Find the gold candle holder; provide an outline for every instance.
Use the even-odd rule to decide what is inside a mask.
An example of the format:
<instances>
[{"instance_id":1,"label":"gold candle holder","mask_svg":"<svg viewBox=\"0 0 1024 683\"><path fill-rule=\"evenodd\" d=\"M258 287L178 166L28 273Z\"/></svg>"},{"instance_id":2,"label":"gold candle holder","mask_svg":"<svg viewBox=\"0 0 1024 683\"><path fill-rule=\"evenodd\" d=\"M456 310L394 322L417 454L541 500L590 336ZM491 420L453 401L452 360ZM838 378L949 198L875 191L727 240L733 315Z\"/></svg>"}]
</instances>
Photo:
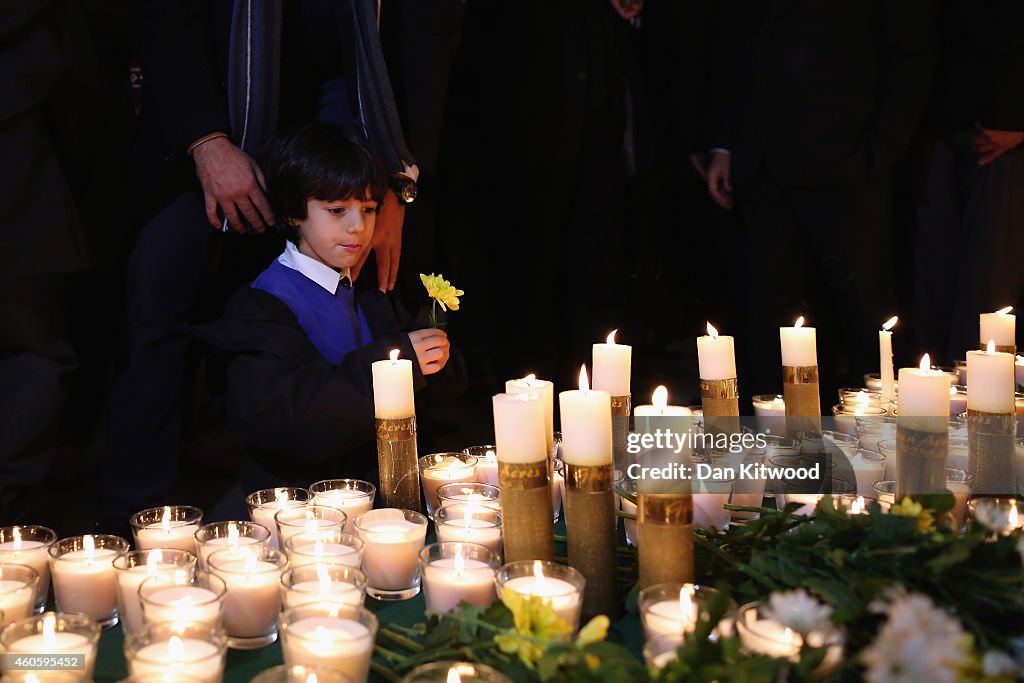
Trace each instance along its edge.
<instances>
[{"instance_id":1,"label":"gold candle holder","mask_svg":"<svg viewBox=\"0 0 1024 683\"><path fill-rule=\"evenodd\" d=\"M631 394L622 396L611 396L610 400L612 420L612 436L613 456L615 469L621 472L625 472L628 465L627 448L629 429L629 419L632 411L631 404Z\"/></svg>"},{"instance_id":2,"label":"gold candle holder","mask_svg":"<svg viewBox=\"0 0 1024 683\"><path fill-rule=\"evenodd\" d=\"M380 481L378 490L381 497L382 507L421 511L416 432L416 417L402 418L376 418L376 438Z\"/></svg>"},{"instance_id":3,"label":"gold candle holder","mask_svg":"<svg viewBox=\"0 0 1024 683\"><path fill-rule=\"evenodd\" d=\"M552 560L554 556L553 511L547 459L531 463L518 463L498 462L498 477L501 490L504 556L506 563L526 560Z\"/></svg>"},{"instance_id":4,"label":"gold candle holder","mask_svg":"<svg viewBox=\"0 0 1024 683\"><path fill-rule=\"evenodd\" d=\"M658 494L642 493L637 496L639 584L641 589L657 584L669 582L692 583L694 578L693 497L688 493Z\"/></svg>"},{"instance_id":5,"label":"gold candle holder","mask_svg":"<svg viewBox=\"0 0 1024 683\"><path fill-rule=\"evenodd\" d=\"M710 433L717 434L721 433L732 434L740 432L740 426L738 396L738 382L736 378L714 380L700 379L700 387L703 413L705 421L705 428Z\"/></svg>"},{"instance_id":6,"label":"gold candle holder","mask_svg":"<svg viewBox=\"0 0 1024 683\"><path fill-rule=\"evenodd\" d=\"M895 502L897 503L906 495L942 492L946 490L946 465L948 454L948 418L942 417L901 417L897 420Z\"/></svg>"},{"instance_id":7,"label":"gold candle holder","mask_svg":"<svg viewBox=\"0 0 1024 683\"><path fill-rule=\"evenodd\" d=\"M565 510L569 564L582 573L586 580L586 590L584 594L583 612L588 615L604 614L613 620L617 618L621 610L616 577L617 571L616 526L612 465L575 465L565 462Z\"/></svg>"},{"instance_id":8,"label":"gold candle holder","mask_svg":"<svg viewBox=\"0 0 1024 683\"><path fill-rule=\"evenodd\" d=\"M1016 415L1012 413L993 413L968 409L967 414L968 436L968 469L973 494L979 494L987 496L1004 495L1013 495L1016 491L1015 457Z\"/></svg>"},{"instance_id":9,"label":"gold candle holder","mask_svg":"<svg viewBox=\"0 0 1024 683\"><path fill-rule=\"evenodd\" d=\"M818 366L783 366L783 385L788 437L792 438L799 437L819 437L822 432Z\"/></svg>"}]
</instances>

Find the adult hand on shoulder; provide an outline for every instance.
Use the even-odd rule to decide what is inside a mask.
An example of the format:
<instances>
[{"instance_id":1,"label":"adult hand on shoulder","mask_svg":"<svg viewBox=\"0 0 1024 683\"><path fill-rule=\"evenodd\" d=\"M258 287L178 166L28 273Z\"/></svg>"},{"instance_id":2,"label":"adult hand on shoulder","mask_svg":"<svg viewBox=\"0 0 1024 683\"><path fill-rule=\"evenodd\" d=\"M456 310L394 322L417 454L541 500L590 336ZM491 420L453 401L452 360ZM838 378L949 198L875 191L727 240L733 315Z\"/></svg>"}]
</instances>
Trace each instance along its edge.
<instances>
[{"instance_id":1,"label":"adult hand on shoulder","mask_svg":"<svg viewBox=\"0 0 1024 683\"><path fill-rule=\"evenodd\" d=\"M644 0L611 0L611 4L623 19L630 21L641 14L644 4Z\"/></svg>"},{"instance_id":2,"label":"adult hand on shoulder","mask_svg":"<svg viewBox=\"0 0 1024 683\"><path fill-rule=\"evenodd\" d=\"M432 328L410 331L409 336L416 354L421 371L425 375L435 374L445 367L450 355L450 343L444 330Z\"/></svg>"},{"instance_id":3,"label":"adult hand on shoulder","mask_svg":"<svg viewBox=\"0 0 1024 683\"><path fill-rule=\"evenodd\" d=\"M393 290L396 282L400 258L405 207L398 199L394 191L388 189L385 195L377 216L375 231L371 244L376 257L378 280L378 287L382 293ZM363 266L369 251L365 251L360 260L353 269L353 277L357 277Z\"/></svg>"},{"instance_id":4,"label":"adult hand on shoulder","mask_svg":"<svg viewBox=\"0 0 1024 683\"><path fill-rule=\"evenodd\" d=\"M970 138L974 148L979 155L978 165L986 165L994 161L1007 152L1022 144L1024 140L1024 132L1018 131L993 130L985 128L976 123L977 133Z\"/></svg>"},{"instance_id":5,"label":"adult hand on shoulder","mask_svg":"<svg viewBox=\"0 0 1024 683\"><path fill-rule=\"evenodd\" d=\"M719 151L713 151L707 171L707 177L709 192L716 203L726 209L732 209L732 200L731 196L732 188L730 176L731 154Z\"/></svg>"},{"instance_id":6,"label":"adult hand on shoulder","mask_svg":"<svg viewBox=\"0 0 1024 683\"><path fill-rule=\"evenodd\" d=\"M219 206L230 227L240 234L245 234L245 220L258 232L262 233L275 220L264 192L265 184L264 176L257 163L247 154L225 137L219 137L204 142L194 149L192 153L197 175L203 190L207 217L213 228L221 228L221 222L216 210Z\"/></svg>"}]
</instances>

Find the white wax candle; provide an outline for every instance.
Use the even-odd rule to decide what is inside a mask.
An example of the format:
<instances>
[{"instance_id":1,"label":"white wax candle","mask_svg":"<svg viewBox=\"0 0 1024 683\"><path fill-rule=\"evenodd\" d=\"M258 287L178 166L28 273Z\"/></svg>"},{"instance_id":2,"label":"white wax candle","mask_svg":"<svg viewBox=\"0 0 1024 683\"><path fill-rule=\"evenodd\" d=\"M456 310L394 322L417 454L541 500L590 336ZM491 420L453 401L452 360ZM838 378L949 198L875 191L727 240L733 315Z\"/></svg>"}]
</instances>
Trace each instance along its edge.
<instances>
[{"instance_id":1,"label":"white wax candle","mask_svg":"<svg viewBox=\"0 0 1024 683\"><path fill-rule=\"evenodd\" d=\"M501 511L501 503L500 499L491 498L479 493L471 492L465 492L447 495L446 499L453 503L463 503L470 504L485 508Z\"/></svg>"},{"instance_id":2,"label":"white wax candle","mask_svg":"<svg viewBox=\"0 0 1024 683\"><path fill-rule=\"evenodd\" d=\"M145 579L157 576L173 576L176 571L186 571L181 567L172 563L152 560L147 564L116 570L117 582L117 595L120 618L123 631L129 635L138 632L143 627L143 617L141 604L139 596L139 588Z\"/></svg>"},{"instance_id":3,"label":"white wax candle","mask_svg":"<svg viewBox=\"0 0 1024 683\"><path fill-rule=\"evenodd\" d=\"M295 584L284 591L284 608L288 609L307 604L334 603L349 606L362 604L364 599L364 593L349 582L328 580L323 582L317 581L306 581Z\"/></svg>"},{"instance_id":4,"label":"white wax candle","mask_svg":"<svg viewBox=\"0 0 1024 683\"><path fill-rule=\"evenodd\" d=\"M454 456L447 456L440 462L432 463L429 467L421 469L420 473L424 496L430 510L436 510L440 505L436 489L442 485L450 483L469 482L474 482L476 478L475 465L470 465L464 461Z\"/></svg>"},{"instance_id":5,"label":"white wax candle","mask_svg":"<svg viewBox=\"0 0 1024 683\"><path fill-rule=\"evenodd\" d=\"M318 532L334 529L342 530L340 523L340 519L337 521L329 519L317 518L307 518L284 524L278 524L278 536L280 544L284 548L287 540L292 537L301 533L314 534Z\"/></svg>"},{"instance_id":6,"label":"white wax candle","mask_svg":"<svg viewBox=\"0 0 1024 683\"><path fill-rule=\"evenodd\" d=\"M634 410L634 417L653 417L676 416L692 416L692 411L687 407L672 405L668 405L668 393L665 387L659 385L654 391L652 395L652 403L649 405L645 404L636 406Z\"/></svg>"},{"instance_id":7,"label":"white wax candle","mask_svg":"<svg viewBox=\"0 0 1024 683\"><path fill-rule=\"evenodd\" d=\"M487 606L495 601L494 570L486 562L470 559L443 558L432 561L424 569L424 591L427 610L445 612L454 609L462 601L478 606Z\"/></svg>"},{"instance_id":8,"label":"white wax candle","mask_svg":"<svg viewBox=\"0 0 1024 683\"><path fill-rule=\"evenodd\" d=\"M874 491L873 487L876 482L883 480L884 476L885 460L873 460L861 454L858 454L849 459L850 465L853 470L856 480L857 494L862 495L872 495Z\"/></svg>"},{"instance_id":9,"label":"white wax candle","mask_svg":"<svg viewBox=\"0 0 1024 683\"><path fill-rule=\"evenodd\" d=\"M244 559L247 553L252 551L251 546L263 545L258 539L248 536L240 536L236 537L222 537L212 538L201 544L197 544L198 556L200 563L203 567L207 566L207 560L212 553L225 550L231 550L236 553L237 557ZM241 547L247 547L250 549L242 552Z\"/></svg>"},{"instance_id":10,"label":"white wax candle","mask_svg":"<svg viewBox=\"0 0 1024 683\"><path fill-rule=\"evenodd\" d=\"M0 630L4 626L17 620L29 617L33 610L36 595L35 590L28 582L18 580L2 578L2 568L0 568Z\"/></svg>"},{"instance_id":11,"label":"white wax candle","mask_svg":"<svg viewBox=\"0 0 1024 683\"><path fill-rule=\"evenodd\" d=\"M50 570L48 550L41 541L21 540L0 543L0 563L21 564L29 567L35 570L40 578L38 600L44 600L49 590L50 576Z\"/></svg>"},{"instance_id":12,"label":"white wax candle","mask_svg":"<svg viewBox=\"0 0 1024 683\"><path fill-rule=\"evenodd\" d=\"M194 534L199 530L198 525L185 522L178 522L170 521L166 526L161 523L150 524L143 528L136 530L135 537L137 549L144 550L158 548L166 548L179 549L188 552L195 552Z\"/></svg>"},{"instance_id":13,"label":"white wax candle","mask_svg":"<svg viewBox=\"0 0 1024 683\"><path fill-rule=\"evenodd\" d=\"M910 426L921 431L935 431L939 429L945 431L948 427L946 422L928 418L941 416L948 419L950 403L948 376L942 371L930 369L926 353L920 368L900 368L899 373L899 383L898 406L901 425L905 422ZM919 421L907 418L927 418Z\"/></svg>"},{"instance_id":14,"label":"white wax candle","mask_svg":"<svg viewBox=\"0 0 1024 683\"><path fill-rule=\"evenodd\" d=\"M349 489L335 489L330 491L316 494L314 498L314 504L337 508L345 512L347 516L347 520L344 530L348 533L353 533L354 527L354 518L373 508L373 496L367 492Z\"/></svg>"},{"instance_id":15,"label":"white wax candle","mask_svg":"<svg viewBox=\"0 0 1024 683\"><path fill-rule=\"evenodd\" d=\"M605 391L591 390L587 388L585 368L581 371L580 390L562 391L559 396L561 414L562 444L563 461L567 464L583 466L609 465L613 463L610 394Z\"/></svg>"},{"instance_id":16,"label":"white wax candle","mask_svg":"<svg viewBox=\"0 0 1024 683\"><path fill-rule=\"evenodd\" d=\"M892 346L892 334L891 329L897 321L897 317L895 316L883 325L883 329L879 331L880 367L880 374L882 389L881 395L884 401L892 401L895 397L895 385Z\"/></svg>"},{"instance_id":17,"label":"white wax candle","mask_svg":"<svg viewBox=\"0 0 1024 683\"><path fill-rule=\"evenodd\" d=\"M504 584L502 590L510 590L527 597L532 595L544 599L559 618L575 628L578 624L581 605L580 593L573 585L566 581L551 577L522 576L511 579Z\"/></svg>"},{"instance_id":18,"label":"white wax candle","mask_svg":"<svg viewBox=\"0 0 1024 683\"><path fill-rule=\"evenodd\" d=\"M704 380L721 380L737 378L734 348L734 340L732 336L719 336L713 326L708 322L708 335L704 335L697 338L697 346L699 373L699 377Z\"/></svg>"},{"instance_id":19,"label":"white wax candle","mask_svg":"<svg viewBox=\"0 0 1024 683\"><path fill-rule=\"evenodd\" d=\"M980 314L979 337L979 348L985 348L989 340L994 340L997 346L1015 346L1015 316L1009 312L1013 308L1006 308L993 313L986 313Z\"/></svg>"},{"instance_id":20,"label":"white wax candle","mask_svg":"<svg viewBox=\"0 0 1024 683\"><path fill-rule=\"evenodd\" d=\"M402 519L393 519L374 523L363 529L357 528L364 543L363 569L367 576L369 585L374 588L392 591L399 591L413 586L416 578L418 554L424 543L426 528Z\"/></svg>"},{"instance_id":21,"label":"white wax candle","mask_svg":"<svg viewBox=\"0 0 1024 683\"><path fill-rule=\"evenodd\" d=\"M84 635L78 633L61 631L50 634L44 632L27 636L11 643L5 654L31 654L40 655L85 654L84 669L79 672L85 680L92 680L95 666L96 646ZM22 670L17 673L26 674L31 672Z\"/></svg>"},{"instance_id":22,"label":"white wax candle","mask_svg":"<svg viewBox=\"0 0 1024 683\"><path fill-rule=\"evenodd\" d=\"M497 457L495 451L488 450L483 456L478 457L476 472L476 482L499 486Z\"/></svg>"},{"instance_id":23,"label":"white wax candle","mask_svg":"<svg viewBox=\"0 0 1024 683\"><path fill-rule=\"evenodd\" d=\"M738 629L743 647L753 653L768 655L777 658L795 656L799 651L802 644L801 637L775 620L764 619L756 620L756 614L751 610L746 613L747 619L742 622L744 627Z\"/></svg>"},{"instance_id":24,"label":"white wax candle","mask_svg":"<svg viewBox=\"0 0 1024 683\"><path fill-rule=\"evenodd\" d=\"M1017 386L1024 386L1024 356L1017 355L1015 363L1015 382ZM2 548L2 544L0 544L0 548Z\"/></svg>"},{"instance_id":25,"label":"white wax candle","mask_svg":"<svg viewBox=\"0 0 1024 683\"><path fill-rule=\"evenodd\" d=\"M642 618L646 640L665 634L680 634L693 630L696 622L698 612L692 595L684 589L679 599L660 601L651 605L642 613Z\"/></svg>"},{"instance_id":26,"label":"white wax candle","mask_svg":"<svg viewBox=\"0 0 1024 683\"><path fill-rule=\"evenodd\" d=\"M392 350L390 360L374 361L371 366L375 413L376 419L401 419L415 416L414 390L412 368L412 362L408 359L398 359L398 350Z\"/></svg>"},{"instance_id":27,"label":"white wax candle","mask_svg":"<svg viewBox=\"0 0 1024 683\"><path fill-rule=\"evenodd\" d=\"M532 393L520 393L516 394L497 394L492 397L497 453L497 458L500 462L513 463L533 463L548 460L548 447L545 437L545 427L543 411L543 401L539 394Z\"/></svg>"},{"instance_id":28,"label":"white wax candle","mask_svg":"<svg viewBox=\"0 0 1024 683\"><path fill-rule=\"evenodd\" d=\"M115 613L117 606L117 578L112 562L120 554L113 549L96 548L91 556L84 550L72 551L63 555L58 559L53 559L51 568L57 605L61 612L80 612L97 621L105 621Z\"/></svg>"},{"instance_id":29,"label":"white wax candle","mask_svg":"<svg viewBox=\"0 0 1024 683\"><path fill-rule=\"evenodd\" d=\"M731 513L724 508L729 499L729 492L721 493L702 493L693 493L694 517L694 524L698 527L715 527L719 529L727 528L731 519Z\"/></svg>"},{"instance_id":30,"label":"white wax candle","mask_svg":"<svg viewBox=\"0 0 1024 683\"><path fill-rule=\"evenodd\" d=\"M227 589L224 605L223 626L229 636L241 638L254 638L263 636L273 631L277 616L281 608L281 596L279 584L282 568L270 562L249 558L242 560L231 560L210 569L225 582Z\"/></svg>"},{"instance_id":31,"label":"white wax candle","mask_svg":"<svg viewBox=\"0 0 1024 683\"><path fill-rule=\"evenodd\" d=\"M593 355L594 389L607 392L611 396L626 396L630 394L631 356L632 348L628 345L622 345L615 343L616 329L608 337L605 343L598 343L593 345Z\"/></svg>"},{"instance_id":32,"label":"white wax candle","mask_svg":"<svg viewBox=\"0 0 1024 683\"><path fill-rule=\"evenodd\" d=\"M312 542L295 545L289 557L292 567L314 564L343 565L360 568L361 560L358 549L341 543L325 542L319 543Z\"/></svg>"},{"instance_id":33,"label":"white wax candle","mask_svg":"<svg viewBox=\"0 0 1024 683\"><path fill-rule=\"evenodd\" d=\"M357 683L363 683L367 680L374 644L373 636L367 626L352 619L324 616L301 619L287 626L282 639L282 653L286 665L321 666L340 671Z\"/></svg>"},{"instance_id":34,"label":"white wax candle","mask_svg":"<svg viewBox=\"0 0 1024 683\"><path fill-rule=\"evenodd\" d=\"M967 356L969 382L968 387L967 406L968 410L1000 414L1015 414L1015 399L1014 356L1008 353L994 352L994 345L990 345L991 351L968 351Z\"/></svg>"},{"instance_id":35,"label":"white wax candle","mask_svg":"<svg viewBox=\"0 0 1024 683\"><path fill-rule=\"evenodd\" d=\"M164 675L172 672L194 676L208 683L219 683L223 680L224 656L214 644L195 638L179 638L175 636L171 640L154 643L141 647L128 661L130 674L134 678L149 675Z\"/></svg>"},{"instance_id":36,"label":"white wax candle","mask_svg":"<svg viewBox=\"0 0 1024 683\"><path fill-rule=\"evenodd\" d=\"M967 393L959 391L954 387L950 387L950 416L956 416L964 412L968 409L968 404Z\"/></svg>"},{"instance_id":37,"label":"white wax candle","mask_svg":"<svg viewBox=\"0 0 1024 683\"><path fill-rule=\"evenodd\" d=\"M529 375L525 378L506 381L505 390L507 394L535 393L541 398L544 419L545 439L546 447L550 450L553 445L553 408L554 386L551 381L536 379L534 375Z\"/></svg>"},{"instance_id":38,"label":"white wax candle","mask_svg":"<svg viewBox=\"0 0 1024 683\"><path fill-rule=\"evenodd\" d=\"M170 586L147 592L146 601L143 606L143 614L147 624L166 621L179 622L198 622L216 626L220 626L221 616L221 606L215 593L209 589L198 586Z\"/></svg>"},{"instance_id":39,"label":"white wax candle","mask_svg":"<svg viewBox=\"0 0 1024 683\"><path fill-rule=\"evenodd\" d=\"M279 549L281 548L277 525L274 517L281 510L306 506L306 501L291 500L283 498L275 501L263 504L250 510L250 515L251 521L267 528L270 533L269 545L274 548Z\"/></svg>"},{"instance_id":40,"label":"white wax candle","mask_svg":"<svg viewBox=\"0 0 1024 683\"><path fill-rule=\"evenodd\" d=\"M780 327L780 334L782 365L786 367L800 367L817 366L816 345L816 329L812 327L804 327L802 316L793 327Z\"/></svg>"},{"instance_id":41,"label":"white wax candle","mask_svg":"<svg viewBox=\"0 0 1024 683\"><path fill-rule=\"evenodd\" d=\"M502 539L501 529L491 522L485 520L470 518L452 518L436 526L437 542L461 542L478 544L486 547L496 554L500 556L502 548L501 543Z\"/></svg>"}]
</instances>

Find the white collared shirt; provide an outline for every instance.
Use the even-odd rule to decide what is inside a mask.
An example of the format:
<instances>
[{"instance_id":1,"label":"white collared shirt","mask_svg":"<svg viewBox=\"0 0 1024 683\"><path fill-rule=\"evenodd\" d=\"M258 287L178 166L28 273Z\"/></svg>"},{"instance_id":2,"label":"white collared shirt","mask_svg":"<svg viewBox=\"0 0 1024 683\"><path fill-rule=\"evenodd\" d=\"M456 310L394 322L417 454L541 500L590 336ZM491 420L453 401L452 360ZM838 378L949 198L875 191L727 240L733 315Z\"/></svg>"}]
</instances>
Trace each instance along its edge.
<instances>
[{"instance_id":1,"label":"white collared shirt","mask_svg":"<svg viewBox=\"0 0 1024 683\"><path fill-rule=\"evenodd\" d=\"M342 277L349 277L351 282L350 269L342 269L340 272L302 253L292 241L287 240L284 252L277 258L278 262L287 267L300 273L334 295L340 283Z\"/></svg>"}]
</instances>

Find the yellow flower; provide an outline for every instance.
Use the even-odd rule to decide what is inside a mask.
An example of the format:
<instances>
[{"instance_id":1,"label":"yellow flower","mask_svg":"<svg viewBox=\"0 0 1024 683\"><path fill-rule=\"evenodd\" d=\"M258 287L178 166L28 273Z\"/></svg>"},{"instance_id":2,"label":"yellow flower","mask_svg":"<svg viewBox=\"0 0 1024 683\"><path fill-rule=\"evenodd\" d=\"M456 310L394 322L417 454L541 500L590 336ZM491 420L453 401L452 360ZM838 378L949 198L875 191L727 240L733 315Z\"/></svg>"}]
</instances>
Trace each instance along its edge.
<instances>
[{"instance_id":1,"label":"yellow flower","mask_svg":"<svg viewBox=\"0 0 1024 683\"><path fill-rule=\"evenodd\" d=\"M935 530L934 523L934 518L932 514L923 508L921 504L913 501L910 497L904 497L899 504L891 505L890 512L892 515L916 518L916 529L918 533L927 533Z\"/></svg>"},{"instance_id":2,"label":"yellow flower","mask_svg":"<svg viewBox=\"0 0 1024 683\"><path fill-rule=\"evenodd\" d=\"M458 297L464 295L464 291L456 288L440 274L432 274L428 276L421 273L420 278L426 289L428 296L436 301L440 305L443 310L459 310L460 301Z\"/></svg>"},{"instance_id":3,"label":"yellow flower","mask_svg":"<svg viewBox=\"0 0 1024 683\"><path fill-rule=\"evenodd\" d=\"M576 639L578 645L583 646L602 641L607 637L607 633L610 622L609 618L604 615L600 615L591 619L580 631Z\"/></svg>"},{"instance_id":4,"label":"yellow flower","mask_svg":"<svg viewBox=\"0 0 1024 683\"><path fill-rule=\"evenodd\" d=\"M503 652L510 654L515 653L524 664L531 667L538 661L545 651L547 644L567 641L572 632L572 627L558 617L548 602L535 596L524 597L513 591L503 591L502 600L514 615L515 631L495 635L495 641Z\"/></svg>"}]
</instances>

